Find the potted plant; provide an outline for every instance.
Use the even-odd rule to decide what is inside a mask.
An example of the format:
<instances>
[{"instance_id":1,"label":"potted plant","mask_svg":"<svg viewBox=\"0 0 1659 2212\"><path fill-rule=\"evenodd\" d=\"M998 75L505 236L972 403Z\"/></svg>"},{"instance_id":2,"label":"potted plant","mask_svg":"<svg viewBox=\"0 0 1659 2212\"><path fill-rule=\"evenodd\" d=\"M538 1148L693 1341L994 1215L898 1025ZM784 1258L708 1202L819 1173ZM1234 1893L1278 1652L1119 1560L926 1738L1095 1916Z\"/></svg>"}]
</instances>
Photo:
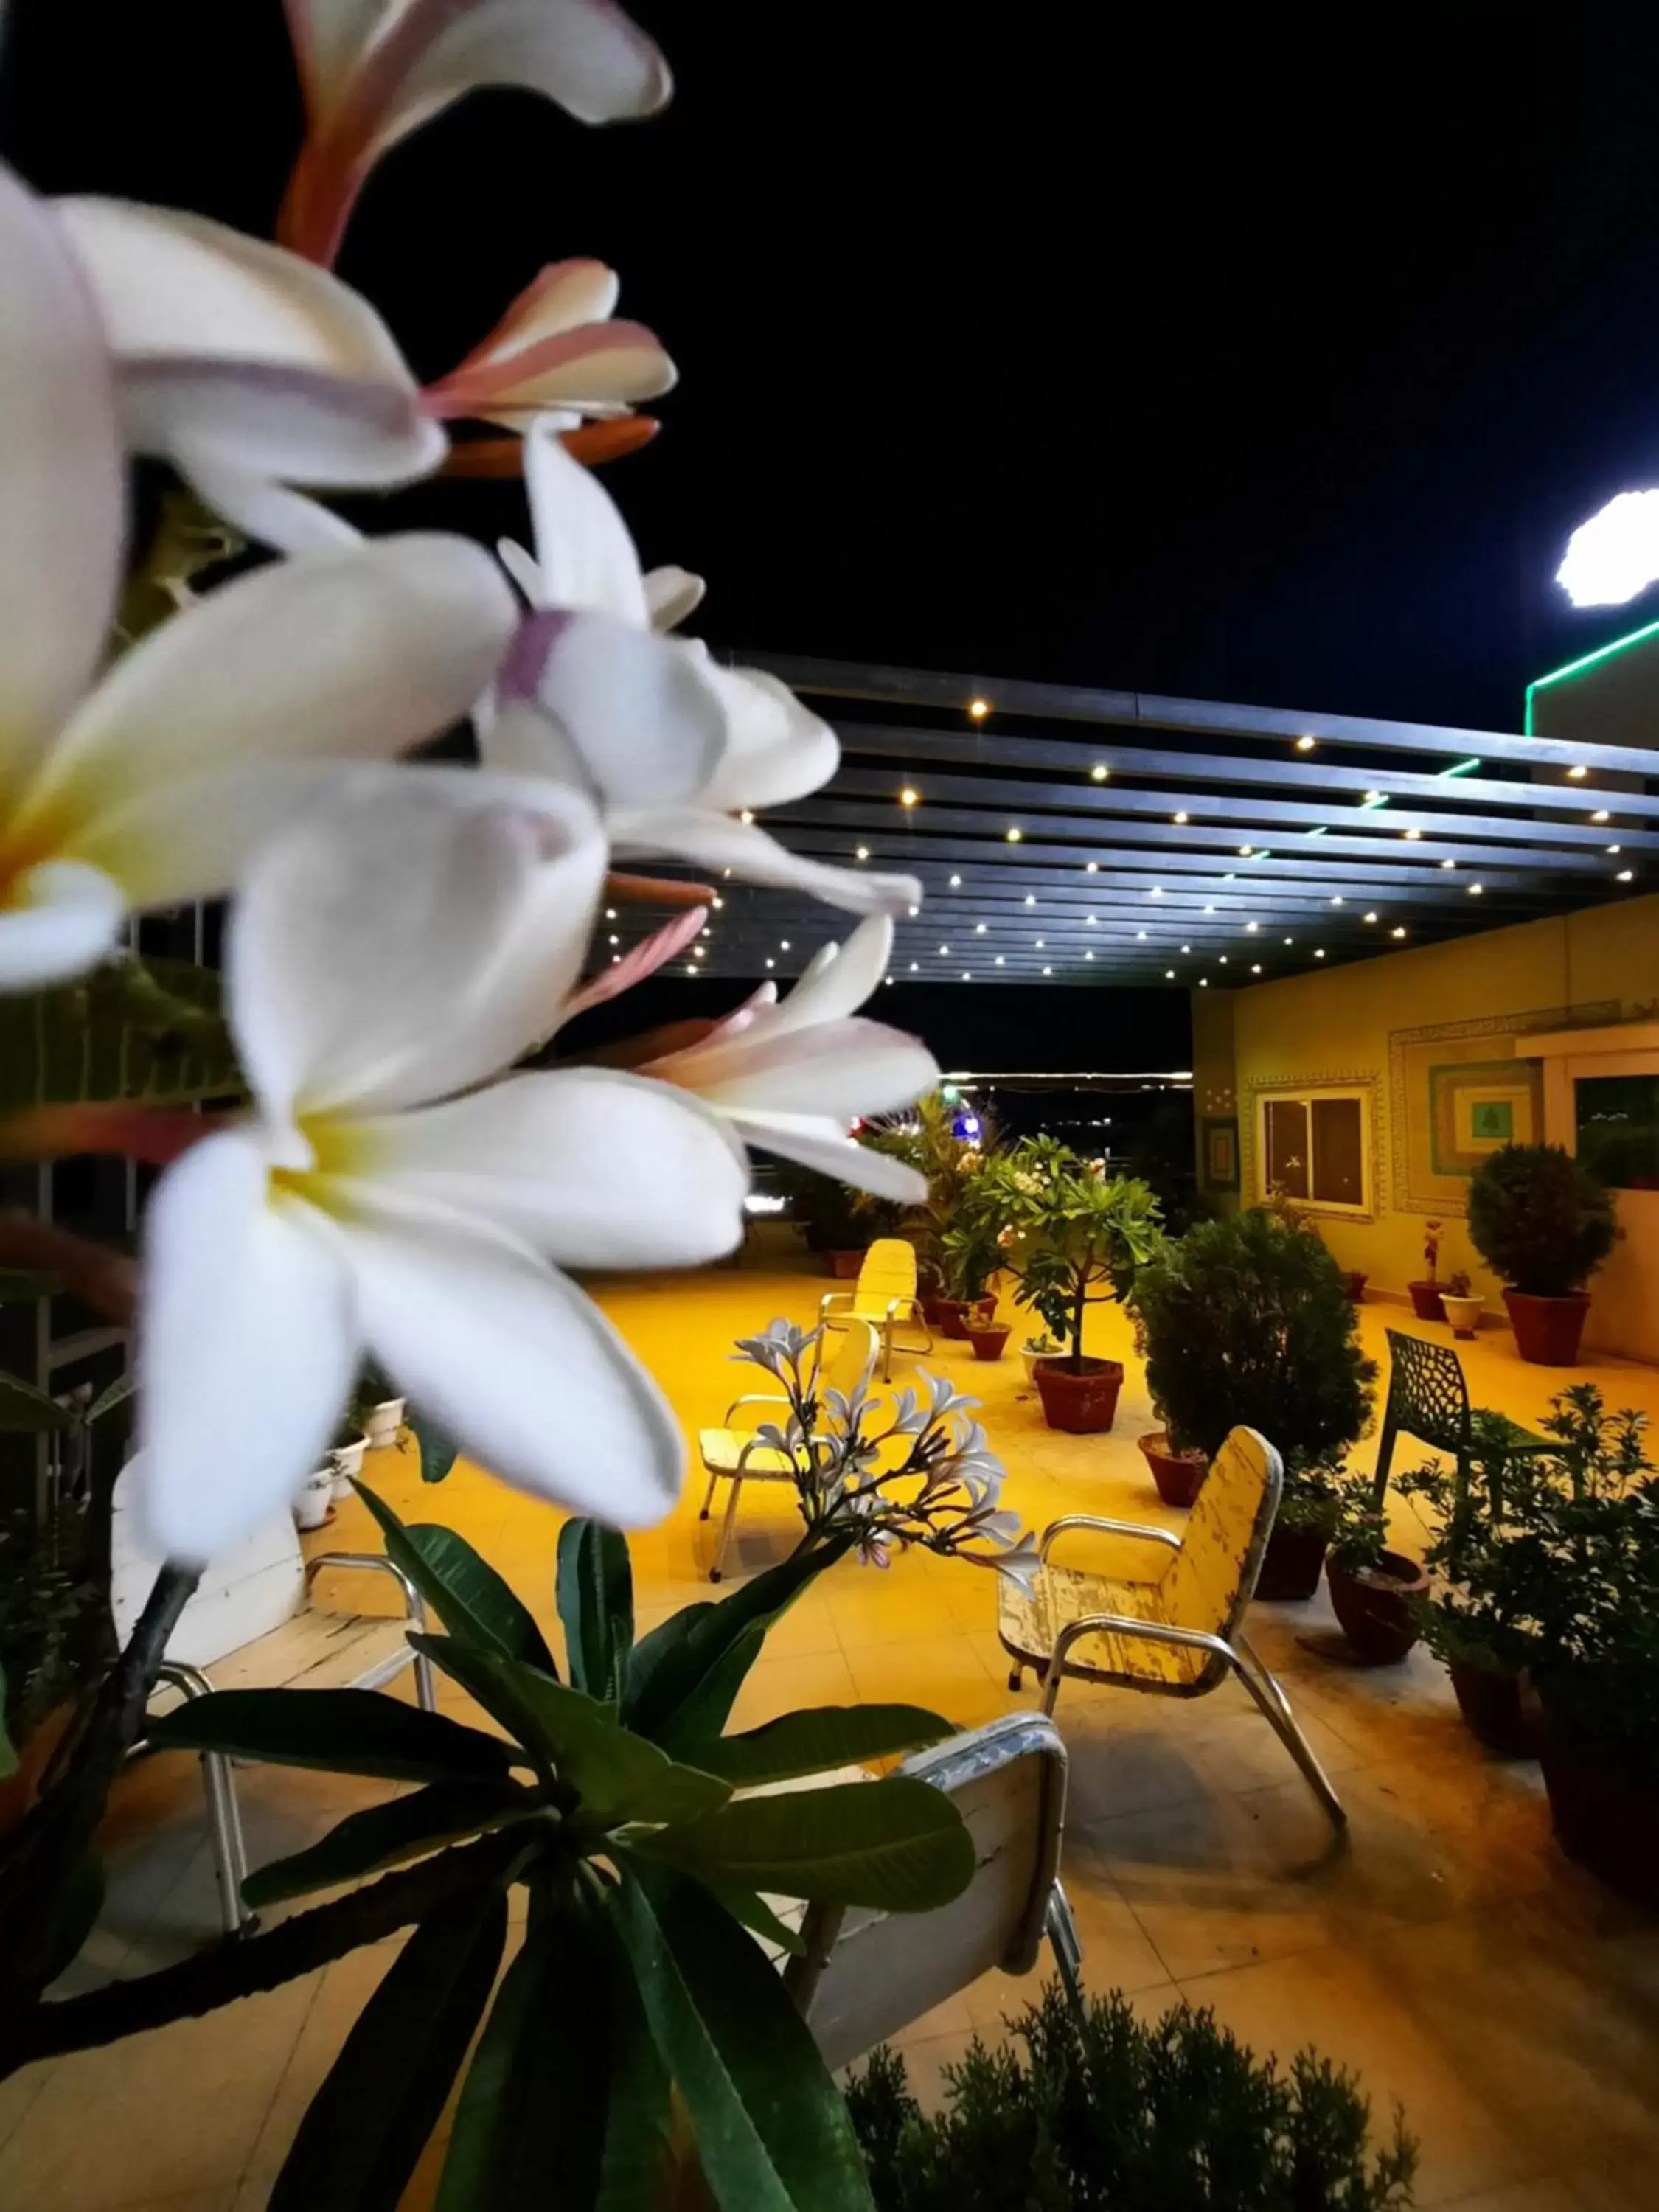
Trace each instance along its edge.
<instances>
[{"instance_id":1,"label":"potted plant","mask_svg":"<svg viewBox=\"0 0 1659 2212\"><path fill-rule=\"evenodd\" d=\"M859 1134L862 1144L916 1169L927 1181L927 1196L919 1206L897 1210L889 1233L903 1235L916 1249L922 1311L930 1327L943 1328L941 1311L946 1292L944 1242L985 1161L994 1154L1000 1140L994 1115L988 1106L967 1115L959 1099L948 1099L937 1090L900 1114L866 1123ZM886 1203L864 1196L855 1202L862 1212Z\"/></svg>"},{"instance_id":2,"label":"potted plant","mask_svg":"<svg viewBox=\"0 0 1659 2212\"><path fill-rule=\"evenodd\" d=\"M1345 1270L1345 1280L1347 1296L1352 1303L1357 1305L1365 1303L1365 1292L1368 1276L1365 1271L1356 1269Z\"/></svg>"},{"instance_id":3,"label":"potted plant","mask_svg":"<svg viewBox=\"0 0 1659 2212\"><path fill-rule=\"evenodd\" d=\"M1009 1264L1018 1282L1018 1301L1039 1313L1048 1332L1061 1339L1065 1352L1035 1362L1034 1375L1048 1426L1071 1433L1094 1433L1110 1430L1123 1377L1122 1363L1085 1354L1082 1338L1087 1308L1115 1297L1157 1246L1159 1206L1148 1185L1131 1178L1110 1178L1053 1139L1030 1138L988 1167L981 1182L1003 1200L1012 1232Z\"/></svg>"},{"instance_id":4,"label":"potted plant","mask_svg":"<svg viewBox=\"0 0 1659 2212\"><path fill-rule=\"evenodd\" d=\"M1458 1339L1468 1340L1474 1338L1481 1319L1484 1300L1472 1292L1471 1279L1466 1271L1456 1271L1450 1276L1440 1296L1445 1318Z\"/></svg>"},{"instance_id":5,"label":"potted plant","mask_svg":"<svg viewBox=\"0 0 1659 2212\"><path fill-rule=\"evenodd\" d=\"M1445 1319L1441 1289L1436 1275L1443 1227L1442 1220L1431 1218L1425 1222L1423 1250L1427 1276L1407 1284L1415 1316L1423 1321L1441 1322Z\"/></svg>"},{"instance_id":6,"label":"potted plant","mask_svg":"<svg viewBox=\"0 0 1659 2212\"><path fill-rule=\"evenodd\" d=\"M1401 2212L1409 2205L1417 2153L1398 2116L1382 2143L1371 2142L1370 2105L1353 2079L1305 2051L1286 2065L1259 2060L1208 2012L1180 2006L1152 2020L1118 1990L1074 2006L1051 1981L1041 2002L1010 2023L1015 2041L988 2048L978 2039L945 2075L945 2111L926 2112L909 2092L903 2059L883 2045L847 2085L847 2106L866 2160L876 2212L952 2212L956 2207L1036 2212L1036 2208L1110 2207L1129 2212L1224 2206L1227 2212L1271 2212L1341 2207L1345 2212Z\"/></svg>"},{"instance_id":7,"label":"potted plant","mask_svg":"<svg viewBox=\"0 0 1659 2212\"><path fill-rule=\"evenodd\" d=\"M1051 1337L1045 1329L1024 1340L1020 1355L1027 1382L1035 1388L1036 1364L1041 1360L1052 1358L1064 1354L1066 1346L1057 1337Z\"/></svg>"},{"instance_id":8,"label":"potted plant","mask_svg":"<svg viewBox=\"0 0 1659 2212\"><path fill-rule=\"evenodd\" d=\"M1011 1325L976 1317L971 1308L966 1325L967 1337L972 1346L975 1359L993 1363L1000 1359L1011 1331Z\"/></svg>"},{"instance_id":9,"label":"potted plant","mask_svg":"<svg viewBox=\"0 0 1659 2212\"><path fill-rule=\"evenodd\" d=\"M1355 1656L1369 1666L1401 1662L1419 1639L1420 1631L1417 1604L1428 1589L1428 1577L1419 1563L1388 1547L1386 1518L1375 1500L1370 1479L1348 1478L1340 1500L1326 1560L1326 1575L1334 1610Z\"/></svg>"},{"instance_id":10,"label":"potted plant","mask_svg":"<svg viewBox=\"0 0 1659 2212\"><path fill-rule=\"evenodd\" d=\"M1209 1467L1208 1455L1194 1448L1178 1449L1171 1442L1166 1425L1145 1431L1136 1439L1162 1502L1176 1508L1190 1507L1195 1501ZM1162 1416L1163 1408L1154 1406L1154 1413Z\"/></svg>"},{"instance_id":11,"label":"potted plant","mask_svg":"<svg viewBox=\"0 0 1659 2212\"><path fill-rule=\"evenodd\" d=\"M1376 1369L1358 1346L1358 1316L1347 1297L1341 1270L1315 1231L1259 1206L1224 1219L1198 1224L1138 1270L1127 1297L1146 1344L1147 1385L1175 1448L1213 1455L1235 1425L1253 1426L1278 1447L1286 1468L1281 1504L1256 1589L1264 1599L1312 1596L1342 1492L1338 1473L1342 1456L1367 1426Z\"/></svg>"},{"instance_id":12,"label":"potted plant","mask_svg":"<svg viewBox=\"0 0 1659 2212\"><path fill-rule=\"evenodd\" d=\"M967 1340L970 1320L989 1326L994 1318L997 1301L988 1287L1004 1259L1000 1224L987 1199L977 1194L964 1201L952 1226L945 1231L942 1242L944 1292L937 1305L939 1328L945 1336L959 1341Z\"/></svg>"},{"instance_id":13,"label":"potted plant","mask_svg":"<svg viewBox=\"0 0 1659 2212\"><path fill-rule=\"evenodd\" d=\"M355 1429L363 1435L369 1449L398 1448L405 1413L405 1398L397 1394L391 1378L375 1360L366 1358L358 1374L344 1424L348 1431Z\"/></svg>"},{"instance_id":14,"label":"potted plant","mask_svg":"<svg viewBox=\"0 0 1659 2212\"><path fill-rule=\"evenodd\" d=\"M1559 1146L1510 1144L1489 1155L1470 1179L1468 1231L1476 1249L1504 1285L1504 1296L1521 1358L1533 1364L1569 1366L1576 1363L1590 1296L1583 1286L1611 1251L1617 1235L1613 1197L1597 1176Z\"/></svg>"}]
</instances>

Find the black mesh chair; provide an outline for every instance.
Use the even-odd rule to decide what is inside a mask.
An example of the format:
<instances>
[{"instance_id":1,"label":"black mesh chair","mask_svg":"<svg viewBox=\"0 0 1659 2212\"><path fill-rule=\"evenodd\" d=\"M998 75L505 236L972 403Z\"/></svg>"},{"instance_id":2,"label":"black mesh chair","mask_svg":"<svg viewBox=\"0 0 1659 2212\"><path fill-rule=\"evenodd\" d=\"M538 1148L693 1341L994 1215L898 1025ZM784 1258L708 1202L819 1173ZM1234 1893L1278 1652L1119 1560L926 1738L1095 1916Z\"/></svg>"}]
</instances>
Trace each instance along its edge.
<instances>
[{"instance_id":1,"label":"black mesh chair","mask_svg":"<svg viewBox=\"0 0 1659 2212\"><path fill-rule=\"evenodd\" d=\"M1380 1509L1385 1500L1396 1437L1405 1432L1454 1459L1460 1492L1467 1492L1474 1453L1474 1415L1461 1359L1450 1347L1393 1328L1386 1330L1390 1356L1390 1379L1380 1436L1374 1486L1375 1501ZM1509 1422L1506 1416L1486 1416L1504 1421L1506 1448L1516 1452L1540 1452L1553 1449L1550 1440Z\"/></svg>"}]
</instances>

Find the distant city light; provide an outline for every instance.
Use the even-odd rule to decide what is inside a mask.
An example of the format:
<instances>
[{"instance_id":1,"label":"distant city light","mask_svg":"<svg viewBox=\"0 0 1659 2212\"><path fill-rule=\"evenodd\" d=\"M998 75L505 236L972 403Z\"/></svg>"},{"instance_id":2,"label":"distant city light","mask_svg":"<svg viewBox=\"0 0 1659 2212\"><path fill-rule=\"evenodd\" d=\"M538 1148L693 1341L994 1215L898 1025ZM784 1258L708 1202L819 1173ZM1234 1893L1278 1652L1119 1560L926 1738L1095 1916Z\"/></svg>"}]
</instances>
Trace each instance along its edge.
<instances>
[{"instance_id":1,"label":"distant city light","mask_svg":"<svg viewBox=\"0 0 1659 2212\"><path fill-rule=\"evenodd\" d=\"M1577 607L1626 604L1659 579L1659 489L1621 492L1571 533L1555 578Z\"/></svg>"}]
</instances>

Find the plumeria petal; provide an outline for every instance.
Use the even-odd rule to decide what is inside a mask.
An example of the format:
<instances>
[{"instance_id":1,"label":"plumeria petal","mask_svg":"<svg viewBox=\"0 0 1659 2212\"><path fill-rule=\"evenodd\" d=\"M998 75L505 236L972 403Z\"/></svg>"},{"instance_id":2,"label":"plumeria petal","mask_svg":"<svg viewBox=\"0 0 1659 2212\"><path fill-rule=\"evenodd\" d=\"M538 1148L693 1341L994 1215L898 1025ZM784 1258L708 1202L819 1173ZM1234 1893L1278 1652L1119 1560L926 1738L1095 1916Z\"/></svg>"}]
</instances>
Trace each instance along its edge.
<instances>
[{"instance_id":1,"label":"plumeria petal","mask_svg":"<svg viewBox=\"0 0 1659 2212\"><path fill-rule=\"evenodd\" d=\"M873 993L888 970L895 936L891 915L879 914L863 922L843 945L826 945L815 956L767 1026L773 1036L851 1016Z\"/></svg>"},{"instance_id":2,"label":"plumeria petal","mask_svg":"<svg viewBox=\"0 0 1659 2212\"><path fill-rule=\"evenodd\" d=\"M544 607L599 611L643 626L649 619L644 582L634 544L618 509L592 473L567 453L555 423L540 420L527 431L524 443L524 475L532 516Z\"/></svg>"},{"instance_id":3,"label":"plumeria petal","mask_svg":"<svg viewBox=\"0 0 1659 2212\"><path fill-rule=\"evenodd\" d=\"M228 963L232 1016L244 1066L267 1114L276 1119L350 1109L375 1113L448 1095L503 1068L551 1029L579 970L606 858L597 817L586 800L542 784L526 791L485 773L435 769L371 773L264 849L247 876L230 935Z\"/></svg>"},{"instance_id":4,"label":"plumeria petal","mask_svg":"<svg viewBox=\"0 0 1659 2212\"><path fill-rule=\"evenodd\" d=\"M652 1072L693 1090L713 1103L734 1109L757 1107L787 1112L816 1112L842 1122L858 1115L879 1113L908 1103L928 1091L939 1079L937 1063L921 1042L884 1024L860 1018L847 1018L779 1033L769 1019L732 1040L716 1038L654 1064Z\"/></svg>"},{"instance_id":5,"label":"plumeria petal","mask_svg":"<svg viewBox=\"0 0 1659 2212\"><path fill-rule=\"evenodd\" d=\"M324 486L384 486L407 482L435 468L447 448L443 434L422 410L414 379L380 319L358 294L300 257L198 216L112 199L67 198L53 207L95 295L120 371L119 393L127 435L136 450L171 459L239 526L285 548L311 540L302 502L259 504L238 489L244 478Z\"/></svg>"},{"instance_id":6,"label":"plumeria petal","mask_svg":"<svg viewBox=\"0 0 1659 2212\"><path fill-rule=\"evenodd\" d=\"M141 1508L149 1541L158 1552L198 1560L216 1557L284 1507L307 1468L318 1463L346 1396L356 1359L344 1265L329 1225L298 1200L269 1203L270 1159L256 1132L238 1129L209 1138L184 1155L163 1176L147 1205L140 1371Z\"/></svg>"},{"instance_id":7,"label":"plumeria petal","mask_svg":"<svg viewBox=\"0 0 1659 2212\"><path fill-rule=\"evenodd\" d=\"M630 988L681 952L701 933L709 909L702 907L687 909L584 982L566 1002L562 1018L568 1020L597 1005L609 1001Z\"/></svg>"},{"instance_id":8,"label":"plumeria petal","mask_svg":"<svg viewBox=\"0 0 1659 2212\"><path fill-rule=\"evenodd\" d=\"M651 626L660 631L673 630L699 606L707 592L704 579L678 566L667 565L647 571L643 580Z\"/></svg>"},{"instance_id":9,"label":"plumeria petal","mask_svg":"<svg viewBox=\"0 0 1659 2212\"><path fill-rule=\"evenodd\" d=\"M702 1264L731 1250L742 1237L748 1173L742 1155L715 1116L687 1096L633 1075L586 1068L520 1074L447 1103L355 1125L352 1152L361 1175L372 1180L380 1204L432 1207L492 1224L555 1262L574 1267L684 1267Z\"/></svg>"},{"instance_id":10,"label":"plumeria petal","mask_svg":"<svg viewBox=\"0 0 1659 2212\"><path fill-rule=\"evenodd\" d=\"M8 904L0 914L0 992L33 990L66 981L92 968L120 942L128 907L121 888L96 869L75 862L53 860L25 871L15 879Z\"/></svg>"},{"instance_id":11,"label":"plumeria petal","mask_svg":"<svg viewBox=\"0 0 1659 2212\"><path fill-rule=\"evenodd\" d=\"M904 1163L857 1143L825 1115L747 1109L729 1115L733 1128L744 1141L856 1188L907 1206L922 1203L927 1194L927 1177Z\"/></svg>"},{"instance_id":12,"label":"plumeria petal","mask_svg":"<svg viewBox=\"0 0 1659 2212\"><path fill-rule=\"evenodd\" d=\"M49 211L9 171L0 168L0 264L4 270L6 307L0 335L0 800L13 799L91 677L106 635L124 548L123 476L111 366L91 297Z\"/></svg>"},{"instance_id":13,"label":"plumeria petal","mask_svg":"<svg viewBox=\"0 0 1659 2212\"><path fill-rule=\"evenodd\" d=\"M466 1455L514 1485L617 1526L652 1526L672 1507L683 1477L684 1446L672 1409L602 1314L575 1286L521 1247L460 1226L377 1216L354 1221L347 1231L358 1319L370 1346L404 1389L455 1437Z\"/></svg>"},{"instance_id":14,"label":"plumeria petal","mask_svg":"<svg viewBox=\"0 0 1659 2212\"><path fill-rule=\"evenodd\" d=\"M720 696L726 710L726 743L718 768L702 794L705 803L723 811L777 805L817 789L831 778L840 763L840 744L832 729L803 706L786 684L763 671L723 667L707 656L704 647L688 647L704 659L708 678Z\"/></svg>"},{"instance_id":15,"label":"plumeria petal","mask_svg":"<svg viewBox=\"0 0 1659 2212\"><path fill-rule=\"evenodd\" d=\"M512 539L497 539L496 549L499 560L530 606L539 608L546 605L545 586L539 565L527 550Z\"/></svg>"},{"instance_id":16,"label":"plumeria petal","mask_svg":"<svg viewBox=\"0 0 1659 2212\"><path fill-rule=\"evenodd\" d=\"M616 851L625 856L670 853L710 869L720 869L743 879L775 887L799 890L834 906L857 913L896 913L920 902L922 889L915 878L839 868L792 853L763 829L706 807L632 807L611 816L611 828Z\"/></svg>"},{"instance_id":17,"label":"plumeria petal","mask_svg":"<svg viewBox=\"0 0 1659 2212\"><path fill-rule=\"evenodd\" d=\"M248 540L290 554L359 541L361 533L325 505L258 473L197 451L181 441L173 458L203 501L217 515Z\"/></svg>"},{"instance_id":18,"label":"plumeria petal","mask_svg":"<svg viewBox=\"0 0 1659 2212\"><path fill-rule=\"evenodd\" d=\"M440 419L474 416L524 428L548 410L574 410L578 417L623 411L636 402L659 397L673 388L678 372L654 333L635 321L605 321L544 337L501 356L476 359L428 387L422 400L428 414Z\"/></svg>"},{"instance_id":19,"label":"plumeria petal","mask_svg":"<svg viewBox=\"0 0 1659 2212\"><path fill-rule=\"evenodd\" d=\"M511 595L489 556L461 538L433 535L392 538L303 556L229 584L155 631L123 658L71 720L17 820L16 835L49 839L52 850L105 869L141 904L225 889L245 855L246 823L227 806L216 881L201 880L221 825L199 815L185 819L194 779L223 792L228 770L283 759L390 755L440 732L464 714L487 683L515 620ZM169 868L167 819L178 818L189 866Z\"/></svg>"}]
</instances>

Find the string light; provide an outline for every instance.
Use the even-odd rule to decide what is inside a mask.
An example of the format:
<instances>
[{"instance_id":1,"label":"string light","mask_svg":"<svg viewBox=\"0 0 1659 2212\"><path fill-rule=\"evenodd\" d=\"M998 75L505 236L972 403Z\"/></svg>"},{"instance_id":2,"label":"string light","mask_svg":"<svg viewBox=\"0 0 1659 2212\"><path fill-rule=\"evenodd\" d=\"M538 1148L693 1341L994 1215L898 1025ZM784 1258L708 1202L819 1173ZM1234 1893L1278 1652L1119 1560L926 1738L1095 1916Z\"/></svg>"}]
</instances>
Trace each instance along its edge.
<instances>
[{"instance_id":1,"label":"string light","mask_svg":"<svg viewBox=\"0 0 1659 2212\"><path fill-rule=\"evenodd\" d=\"M1396 925L1390 932L1391 937L1396 939L1403 939L1407 935L1407 928L1402 925Z\"/></svg>"},{"instance_id":2,"label":"string light","mask_svg":"<svg viewBox=\"0 0 1659 2212\"><path fill-rule=\"evenodd\" d=\"M1091 860L1085 863L1085 872L1098 872L1098 862Z\"/></svg>"},{"instance_id":3,"label":"string light","mask_svg":"<svg viewBox=\"0 0 1659 2212\"><path fill-rule=\"evenodd\" d=\"M855 850L855 859L861 862L867 860L869 855L868 848L860 845Z\"/></svg>"},{"instance_id":4,"label":"string light","mask_svg":"<svg viewBox=\"0 0 1659 2212\"><path fill-rule=\"evenodd\" d=\"M949 879L949 884L951 888L960 888L962 882L961 875L953 873Z\"/></svg>"},{"instance_id":5,"label":"string light","mask_svg":"<svg viewBox=\"0 0 1659 2212\"><path fill-rule=\"evenodd\" d=\"M781 950L785 952L789 951L792 948L790 940L780 940Z\"/></svg>"},{"instance_id":6,"label":"string light","mask_svg":"<svg viewBox=\"0 0 1659 2212\"><path fill-rule=\"evenodd\" d=\"M1010 825L1005 833L1006 842L1016 844L1023 840L1023 831L1018 825Z\"/></svg>"},{"instance_id":7,"label":"string light","mask_svg":"<svg viewBox=\"0 0 1659 2212\"><path fill-rule=\"evenodd\" d=\"M1295 739L1296 748L1299 752L1307 753L1314 750L1317 741L1311 734L1304 734Z\"/></svg>"},{"instance_id":8,"label":"string light","mask_svg":"<svg viewBox=\"0 0 1659 2212\"><path fill-rule=\"evenodd\" d=\"M976 696L969 702L968 712L971 719L981 722L991 712L990 704L984 697Z\"/></svg>"},{"instance_id":9,"label":"string light","mask_svg":"<svg viewBox=\"0 0 1659 2212\"><path fill-rule=\"evenodd\" d=\"M1253 963L1250 972L1254 975L1259 975L1262 972L1261 963Z\"/></svg>"},{"instance_id":10,"label":"string light","mask_svg":"<svg viewBox=\"0 0 1659 2212\"><path fill-rule=\"evenodd\" d=\"M1586 766L1580 764L1574 764L1567 769L1566 773L1568 780L1581 781L1586 777L1588 771Z\"/></svg>"},{"instance_id":11,"label":"string light","mask_svg":"<svg viewBox=\"0 0 1659 2212\"><path fill-rule=\"evenodd\" d=\"M1626 868L1617 872L1616 880L1620 883L1627 883L1633 880L1633 870Z\"/></svg>"},{"instance_id":12,"label":"string light","mask_svg":"<svg viewBox=\"0 0 1659 2212\"><path fill-rule=\"evenodd\" d=\"M1454 870L1457 864L1454 858L1448 857L1443 860L1440 864L1443 870Z\"/></svg>"},{"instance_id":13,"label":"string light","mask_svg":"<svg viewBox=\"0 0 1659 2212\"><path fill-rule=\"evenodd\" d=\"M906 786L899 794L899 802L903 808L914 808L919 802L920 794L914 787Z\"/></svg>"},{"instance_id":14,"label":"string light","mask_svg":"<svg viewBox=\"0 0 1659 2212\"><path fill-rule=\"evenodd\" d=\"M1177 825L1185 825L1188 820L1188 814L1184 811L1178 811L1173 816L1172 820Z\"/></svg>"},{"instance_id":15,"label":"string light","mask_svg":"<svg viewBox=\"0 0 1659 2212\"><path fill-rule=\"evenodd\" d=\"M1411 827L1403 831L1402 836L1405 840L1410 842L1415 842L1420 839L1422 834L1420 829L1414 827Z\"/></svg>"},{"instance_id":16,"label":"string light","mask_svg":"<svg viewBox=\"0 0 1659 2212\"><path fill-rule=\"evenodd\" d=\"M1110 771L1105 763L1097 763L1091 768L1091 780L1097 783L1108 780Z\"/></svg>"},{"instance_id":17,"label":"string light","mask_svg":"<svg viewBox=\"0 0 1659 2212\"><path fill-rule=\"evenodd\" d=\"M1025 895L1024 904L1028 907L1035 907L1037 902L1034 894L1029 893Z\"/></svg>"},{"instance_id":18,"label":"string light","mask_svg":"<svg viewBox=\"0 0 1659 2212\"><path fill-rule=\"evenodd\" d=\"M1316 959L1322 959L1326 957L1323 948L1316 948L1313 957Z\"/></svg>"},{"instance_id":19,"label":"string light","mask_svg":"<svg viewBox=\"0 0 1659 2212\"><path fill-rule=\"evenodd\" d=\"M1622 849L1621 844L1613 843L1608 845L1605 849L1609 855L1615 855L1620 853Z\"/></svg>"},{"instance_id":20,"label":"string light","mask_svg":"<svg viewBox=\"0 0 1659 2212\"><path fill-rule=\"evenodd\" d=\"M723 909L724 904L723 898L716 893L712 901L712 907L716 910Z\"/></svg>"},{"instance_id":21,"label":"string light","mask_svg":"<svg viewBox=\"0 0 1659 2212\"><path fill-rule=\"evenodd\" d=\"M609 908L605 910L605 919L611 921L617 921L617 909Z\"/></svg>"},{"instance_id":22,"label":"string light","mask_svg":"<svg viewBox=\"0 0 1659 2212\"><path fill-rule=\"evenodd\" d=\"M1363 918L1365 924L1375 924L1378 918L1376 911L1368 911Z\"/></svg>"},{"instance_id":23,"label":"string light","mask_svg":"<svg viewBox=\"0 0 1659 2212\"><path fill-rule=\"evenodd\" d=\"M1471 896L1482 896L1484 886L1480 882L1474 882L1468 886L1468 894Z\"/></svg>"},{"instance_id":24,"label":"string light","mask_svg":"<svg viewBox=\"0 0 1659 2212\"><path fill-rule=\"evenodd\" d=\"M1593 811L1590 818L1593 823L1605 823L1610 817L1608 809L1601 808Z\"/></svg>"},{"instance_id":25,"label":"string light","mask_svg":"<svg viewBox=\"0 0 1659 2212\"><path fill-rule=\"evenodd\" d=\"M975 934L987 934L987 924L981 921L975 925Z\"/></svg>"}]
</instances>

